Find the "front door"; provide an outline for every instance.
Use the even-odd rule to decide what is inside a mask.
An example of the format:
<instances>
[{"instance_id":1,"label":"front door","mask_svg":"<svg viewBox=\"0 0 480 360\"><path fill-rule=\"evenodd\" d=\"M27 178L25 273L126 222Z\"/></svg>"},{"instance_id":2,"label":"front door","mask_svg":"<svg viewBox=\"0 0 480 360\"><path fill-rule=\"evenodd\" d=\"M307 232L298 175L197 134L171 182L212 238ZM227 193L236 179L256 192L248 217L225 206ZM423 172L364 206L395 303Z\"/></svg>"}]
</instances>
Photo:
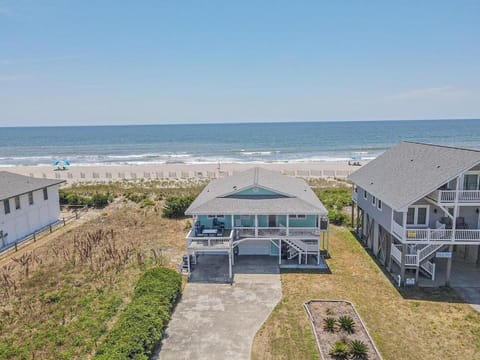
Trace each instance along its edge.
<instances>
[{"instance_id":1,"label":"front door","mask_svg":"<svg viewBox=\"0 0 480 360\"><path fill-rule=\"evenodd\" d=\"M271 227L277 227L277 219L276 215L269 215L268 220L268 226Z\"/></svg>"}]
</instances>

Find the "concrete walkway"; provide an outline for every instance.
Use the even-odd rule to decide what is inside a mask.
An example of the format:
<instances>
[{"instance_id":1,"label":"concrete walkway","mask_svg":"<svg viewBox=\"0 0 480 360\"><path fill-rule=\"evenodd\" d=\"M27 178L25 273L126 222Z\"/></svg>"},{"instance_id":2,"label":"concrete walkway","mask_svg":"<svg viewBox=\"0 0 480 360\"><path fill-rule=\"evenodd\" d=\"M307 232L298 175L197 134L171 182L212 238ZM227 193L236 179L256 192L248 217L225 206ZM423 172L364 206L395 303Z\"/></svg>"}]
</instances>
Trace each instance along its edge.
<instances>
[{"instance_id":1,"label":"concrete walkway","mask_svg":"<svg viewBox=\"0 0 480 360\"><path fill-rule=\"evenodd\" d=\"M160 349L154 359L169 360L181 360L185 359L198 360L250 359L251 348L254 336L281 298L281 286L278 266L266 264L267 268L259 269L261 273L254 273L255 262L250 257L242 265L240 260L234 267L235 274L233 285L215 283L189 282L175 311L170 322Z\"/></svg>"}]
</instances>

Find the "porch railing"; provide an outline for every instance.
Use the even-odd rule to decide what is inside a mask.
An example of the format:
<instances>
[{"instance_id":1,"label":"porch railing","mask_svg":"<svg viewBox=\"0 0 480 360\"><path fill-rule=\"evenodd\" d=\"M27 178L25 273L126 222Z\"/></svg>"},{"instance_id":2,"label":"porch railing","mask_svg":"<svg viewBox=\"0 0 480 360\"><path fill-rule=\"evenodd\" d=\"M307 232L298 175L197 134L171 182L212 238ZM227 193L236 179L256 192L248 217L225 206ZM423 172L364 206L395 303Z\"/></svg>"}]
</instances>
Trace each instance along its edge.
<instances>
[{"instance_id":1,"label":"porch railing","mask_svg":"<svg viewBox=\"0 0 480 360\"><path fill-rule=\"evenodd\" d=\"M236 233L236 237L244 238L247 237L276 237L274 236L283 237L290 236L294 237L303 236L318 236L323 229L312 227L257 227L259 228L251 227L244 227L240 228L235 228Z\"/></svg>"},{"instance_id":2,"label":"porch railing","mask_svg":"<svg viewBox=\"0 0 480 360\"><path fill-rule=\"evenodd\" d=\"M227 249L231 247L232 239L232 230L227 229L223 231L223 236L210 235L198 236L195 235L195 230L191 229L187 236L187 247L194 249L214 249L223 248Z\"/></svg>"},{"instance_id":3,"label":"porch railing","mask_svg":"<svg viewBox=\"0 0 480 360\"><path fill-rule=\"evenodd\" d=\"M407 242L412 241L412 242L419 241L437 241L453 242L457 241L468 242L480 242L480 229L467 229L469 230L461 229L456 230L448 229L406 229L405 234L405 239Z\"/></svg>"},{"instance_id":4,"label":"porch railing","mask_svg":"<svg viewBox=\"0 0 480 360\"><path fill-rule=\"evenodd\" d=\"M439 190L437 200L441 203L450 203L454 202L458 192L458 202L480 202L480 190L458 190L460 191L452 190Z\"/></svg>"}]
</instances>

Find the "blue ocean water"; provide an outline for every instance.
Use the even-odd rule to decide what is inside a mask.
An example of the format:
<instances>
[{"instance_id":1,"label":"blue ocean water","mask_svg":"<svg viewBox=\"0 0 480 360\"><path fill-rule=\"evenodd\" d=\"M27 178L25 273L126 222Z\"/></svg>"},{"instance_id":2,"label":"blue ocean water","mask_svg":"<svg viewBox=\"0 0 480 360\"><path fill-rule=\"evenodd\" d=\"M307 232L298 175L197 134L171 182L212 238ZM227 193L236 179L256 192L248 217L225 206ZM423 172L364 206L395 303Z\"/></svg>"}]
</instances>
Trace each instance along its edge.
<instances>
[{"instance_id":1,"label":"blue ocean water","mask_svg":"<svg viewBox=\"0 0 480 360\"><path fill-rule=\"evenodd\" d=\"M43 127L0 128L0 166L23 165L50 165L54 160L65 159L74 164L115 164L183 162L188 163L245 162L300 162L322 160L345 160L356 154L368 159L376 157L390 146L403 140L435 143L480 149L480 120L424 120L420 121L367 121L345 122L316 122L229 124L161 125L121 126Z\"/></svg>"}]
</instances>

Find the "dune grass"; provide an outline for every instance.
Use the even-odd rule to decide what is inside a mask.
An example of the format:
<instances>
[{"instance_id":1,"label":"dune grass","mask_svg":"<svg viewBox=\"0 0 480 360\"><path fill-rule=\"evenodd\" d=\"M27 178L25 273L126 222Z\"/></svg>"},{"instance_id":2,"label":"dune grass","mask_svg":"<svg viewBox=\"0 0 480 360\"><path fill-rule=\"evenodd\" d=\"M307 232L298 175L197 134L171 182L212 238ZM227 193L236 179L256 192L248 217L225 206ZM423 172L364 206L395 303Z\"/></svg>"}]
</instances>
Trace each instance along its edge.
<instances>
[{"instance_id":1,"label":"dune grass","mask_svg":"<svg viewBox=\"0 0 480 360\"><path fill-rule=\"evenodd\" d=\"M96 218L69 230L54 234L40 246L22 249L22 256L31 256L28 273L25 266L13 261L0 267L0 359L88 359L95 351L107 330L112 326L121 310L129 303L135 284L143 270L155 265L163 265L175 268L181 258L185 244L184 239L186 220L173 220L162 218L155 207L141 208L138 203L113 203ZM90 247L87 240L95 244ZM13 253L12 257L21 257Z\"/></svg>"},{"instance_id":2,"label":"dune grass","mask_svg":"<svg viewBox=\"0 0 480 360\"><path fill-rule=\"evenodd\" d=\"M349 231L348 229L332 226L330 242L332 258L328 261L332 274L296 273L283 273L281 277L283 296L281 301L256 335L252 350L252 359L320 359L312 332L302 304L309 299L341 299L350 300L357 308L376 344L385 359L399 360L404 359L480 359L480 314L476 312L467 304L463 303L451 289L406 289L400 293Z\"/></svg>"}]
</instances>

